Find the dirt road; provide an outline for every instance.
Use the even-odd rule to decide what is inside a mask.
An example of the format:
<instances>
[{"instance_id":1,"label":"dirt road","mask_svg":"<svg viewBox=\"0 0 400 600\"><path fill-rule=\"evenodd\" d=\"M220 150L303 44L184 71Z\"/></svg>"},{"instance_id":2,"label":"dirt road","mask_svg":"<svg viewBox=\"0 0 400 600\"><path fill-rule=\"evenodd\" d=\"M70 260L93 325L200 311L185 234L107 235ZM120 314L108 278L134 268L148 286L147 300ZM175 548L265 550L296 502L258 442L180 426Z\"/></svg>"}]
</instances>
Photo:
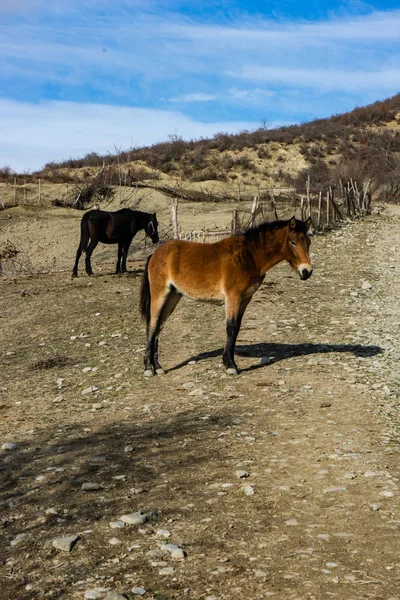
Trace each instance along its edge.
<instances>
[{"instance_id":1,"label":"dirt road","mask_svg":"<svg viewBox=\"0 0 400 600\"><path fill-rule=\"evenodd\" d=\"M167 324L160 343L162 363L169 373L146 381L142 375L144 328L136 314L140 278L101 275L90 280L83 276L72 282L63 275L1 281L1 322L3 333L0 442L7 445L2 451L0 600L104 598L108 590L116 590L132 599L142 587L152 599L252 599L301 600L335 598L342 600L393 600L400 598L399 487L399 329L400 319L399 234L400 216L387 211L315 239L312 248L316 270L309 281L301 283L286 265L272 270L247 310L238 343L239 377L227 377L219 365L224 337L223 310L219 307L183 301ZM51 542L65 536L80 536L71 552L56 550ZM120 517L141 510L148 515L143 525L121 525ZM187 556L179 561L158 544L168 541L184 550ZM82 483L99 483L98 490L82 491Z\"/></svg>"}]
</instances>

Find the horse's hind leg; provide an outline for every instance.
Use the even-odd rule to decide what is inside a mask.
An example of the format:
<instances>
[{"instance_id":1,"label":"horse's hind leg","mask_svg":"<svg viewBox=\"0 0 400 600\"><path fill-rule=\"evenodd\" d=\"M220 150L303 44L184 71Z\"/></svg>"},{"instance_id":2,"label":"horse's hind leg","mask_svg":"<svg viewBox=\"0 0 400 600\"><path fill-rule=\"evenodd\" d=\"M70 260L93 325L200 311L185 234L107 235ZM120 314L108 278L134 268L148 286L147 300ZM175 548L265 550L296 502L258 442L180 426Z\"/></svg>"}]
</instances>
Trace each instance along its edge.
<instances>
[{"instance_id":1,"label":"horse's hind leg","mask_svg":"<svg viewBox=\"0 0 400 600\"><path fill-rule=\"evenodd\" d=\"M77 250L75 263L73 268L72 277L77 277L78 275L78 264L82 253L81 244L79 244L78 250Z\"/></svg>"},{"instance_id":2,"label":"horse's hind leg","mask_svg":"<svg viewBox=\"0 0 400 600\"><path fill-rule=\"evenodd\" d=\"M126 273L127 271L127 258L129 247L131 242L129 241L130 242L126 242L123 244L122 255L121 273Z\"/></svg>"},{"instance_id":3,"label":"horse's hind leg","mask_svg":"<svg viewBox=\"0 0 400 600\"><path fill-rule=\"evenodd\" d=\"M119 242L118 245L118 255L116 267L116 274L122 272L121 267L121 258L123 254L123 246L122 242Z\"/></svg>"},{"instance_id":4,"label":"horse's hind leg","mask_svg":"<svg viewBox=\"0 0 400 600\"><path fill-rule=\"evenodd\" d=\"M227 297L226 302L226 324L227 338L223 356L223 363L228 374L237 375L238 373L238 368L234 359L234 354L237 337L240 329L243 315L248 304L251 298L246 298L242 300Z\"/></svg>"},{"instance_id":5,"label":"horse's hind leg","mask_svg":"<svg viewBox=\"0 0 400 600\"><path fill-rule=\"evenodd\" d=\"M99 242L95 239L91 239L90 243L86 250L85 264L86 272L89 276L93 275L93 273L91 265L91 256L94 250L98 243Z\"/></svg>"},{"instance_id":6,"label":"horse's hind leg","mask_svg":"<svg viewBox=\"0 0 400 600\"><path fill-rule=\"evenodd\" d=\"M151 314L150 323L148 327L148 336L144 363L145 365L144 376L150 376L155 373L163 375L164 371L159 361L158 346L160 332L166 320L172 313L182 296L175 288L171 288L161 299L159 298L154 301L152 297Z\"/></svg>"}]
</instances>

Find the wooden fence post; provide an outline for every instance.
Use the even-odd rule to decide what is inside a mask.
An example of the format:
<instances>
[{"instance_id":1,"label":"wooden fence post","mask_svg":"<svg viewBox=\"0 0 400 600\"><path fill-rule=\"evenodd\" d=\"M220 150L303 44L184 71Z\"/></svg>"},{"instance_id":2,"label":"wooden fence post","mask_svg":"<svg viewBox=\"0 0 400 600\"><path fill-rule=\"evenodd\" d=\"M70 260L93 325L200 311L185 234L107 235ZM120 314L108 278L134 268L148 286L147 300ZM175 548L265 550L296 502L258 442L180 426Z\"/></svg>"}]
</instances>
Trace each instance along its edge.
<instances>
[{"instance_id":1,"label":"wooden fence post","mask_svg":"<svg viewBox=\"0 0 400 600\"><path fill-rule=\"evenodd\" d=\"M274 213L275 219L278 220L278 216L276 202L274 196L273 188L270 193L271 197L271 202Z\"/></svg>"},{"instance_id":2,"label":"wooden fence post","mask_svg":"<svg viewBox=\"0 0 400 600\"><path fill-rule=\"evenodd\" d=\"M236 235L238 232L238 221L237 208L234 208L233 211L232 225L231 227L232 235Z\"/></svg>"},{"instance_id":3,"label":"wooden fence post","mask_svg":"<svg viewBox=\"0 0 400 600\"><path fill-rule=\"evenodd\" d=\"M179 199L175 198L172 200L171 211L171 219L172 223L173 235L174 239L179 239L178 216L177 218L178 208L178 200Z\"/></svg>"},{"instance_id":4,"label":"wooden fence post","mask_svg":"<svg viewBox=\"0 0 400 600\"><path fill-rule=\"evenodd\" d=\"M255 221L259 207L259 197L257 194L254 198L251 210L251 214L250 227L254 227L255 223Z\"/></svg>"},{"instance_id":5,"label":"wooden fence post","mask_svg":"<svg viewBox=\"0 0 400 600\"><path fill-rule=\"evenodd\" d=\"M326 225L329 226L329 211L330 199L329 190L327 191L326 204Z\"/></svg>"},{"instance_id":6,"label":"wooden fence post","mask_svg":"<svg viewBox=\"0 0 400 600\"><path fill-rule=\"evenodd\" d=\"M40 206L41 200L41 180L39 177L38 182L38 202Z\"/></svg>"},{"instance_id":7,"label":"wooden fence post","mask_svg":"<svg viewBox=\"0 0 400 600\"><path fill-rule=\"evenodd\" d=\"M319 194L318 208L317 223L317 227L320 228L321 222L321 217L322 199L322 191L320 191Z\"/></svg>"}]
</instances>

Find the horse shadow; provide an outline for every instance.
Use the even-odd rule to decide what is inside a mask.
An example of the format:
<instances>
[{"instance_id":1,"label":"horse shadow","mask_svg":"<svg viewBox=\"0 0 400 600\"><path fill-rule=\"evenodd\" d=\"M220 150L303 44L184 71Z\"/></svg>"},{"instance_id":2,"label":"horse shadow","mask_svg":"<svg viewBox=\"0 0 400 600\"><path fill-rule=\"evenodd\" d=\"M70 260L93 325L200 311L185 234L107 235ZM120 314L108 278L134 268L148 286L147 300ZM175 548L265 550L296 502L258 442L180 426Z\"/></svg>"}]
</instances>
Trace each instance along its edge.
<instances>
[{"instance_id":1,"label":"horse shadow","mask_svg":"<svg viewBox=\"0 0 400 600\"><path fill-rule=\"evenodd\" d=\"M312 343L286 344L280 343L257 343L253 344L237 344L235 351L236 356L251 358L260 358L260 363L244 368L240 368L240 372L248 372L263 368L289 358L332 353L349 353L359 357L370 358L383 353L384 349L379 346L372 345L352 344L334 344ZM168 370L173 371L188 365L192 360L197 362L211 358L222 356L223 348L219 348L214 350L200 353L195 356L191 357Z\"/></svg>"}]
</instances>

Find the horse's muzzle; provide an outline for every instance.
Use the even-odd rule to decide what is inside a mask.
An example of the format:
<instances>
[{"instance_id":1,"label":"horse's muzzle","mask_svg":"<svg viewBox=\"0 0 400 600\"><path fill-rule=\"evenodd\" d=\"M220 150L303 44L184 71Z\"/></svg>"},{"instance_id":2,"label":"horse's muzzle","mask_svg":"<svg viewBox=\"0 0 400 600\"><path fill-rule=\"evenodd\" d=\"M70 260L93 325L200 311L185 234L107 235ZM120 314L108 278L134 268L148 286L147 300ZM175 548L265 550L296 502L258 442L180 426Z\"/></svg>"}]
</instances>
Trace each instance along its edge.
<instances>
[{"instance_id":1,"label":"horse's muzzle","mask_svg":"<svg viewBox=\"0 0 400 600\"><path fill-rule=\"evenodd\" d=\"M155 244L159 242L159 237L157 234L156 236L152 236L151 239L153 244Z\"/></svg>"},{"instance_id":2,"label":"horse's muzzle","mask_svg":"<svg viewBox=\"0 0 400 600\"><path fill-rule=\"evenodd\" d=\"M313 269L302 268L299 272L300 278L301 280L305 280L309 279L312 274L313 270Z\"/></svg>"}]
</instances>

